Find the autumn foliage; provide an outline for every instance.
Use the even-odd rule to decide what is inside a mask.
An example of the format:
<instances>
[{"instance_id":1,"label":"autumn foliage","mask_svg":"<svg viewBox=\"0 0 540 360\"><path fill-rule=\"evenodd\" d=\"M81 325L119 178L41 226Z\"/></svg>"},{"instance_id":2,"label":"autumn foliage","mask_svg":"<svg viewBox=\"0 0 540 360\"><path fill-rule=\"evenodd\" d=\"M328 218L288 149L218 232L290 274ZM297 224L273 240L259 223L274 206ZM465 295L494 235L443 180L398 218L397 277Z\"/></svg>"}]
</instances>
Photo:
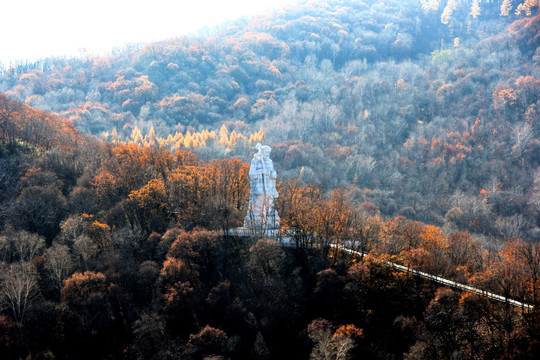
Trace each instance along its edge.
<instances>
[{"instance_id":1,"label":"autumn foliage","mask_svg":"<svg viewBox=\"0 0 540 360\"><path fill-rule=\"evenodd\" d=\"M0 142L6 146L14 146L17 141L23 141L42 150L46 150L56 147L68 147L72 146L81 138L71 121L57 117L12 100L0 93Z\"/></svg>"},{"instance_id":2,"label":"autumn foliage","mask_svg":"<svg viewBox=\"0 0 540 360\"><path fill-rule=\"evenodd\" d=\"M116 50L110 56L42 59L0 70L0 359L7 359L382 359L537 359L540 349L540 266L539 73L538 1L335 1L307 1L294 8L228 24L210 33ZM268 143L278 176L276 208L281 218L281 231L274 239L228 236L229 230L242 225L249 201L249 162L257 142ZM389 266L390 262L479 288L479 294L450 288ZM519 300L534 307L515 307L504 299ZM492 301L485 292L499 294L502 301Z\"/></svg>"}]
</instances>

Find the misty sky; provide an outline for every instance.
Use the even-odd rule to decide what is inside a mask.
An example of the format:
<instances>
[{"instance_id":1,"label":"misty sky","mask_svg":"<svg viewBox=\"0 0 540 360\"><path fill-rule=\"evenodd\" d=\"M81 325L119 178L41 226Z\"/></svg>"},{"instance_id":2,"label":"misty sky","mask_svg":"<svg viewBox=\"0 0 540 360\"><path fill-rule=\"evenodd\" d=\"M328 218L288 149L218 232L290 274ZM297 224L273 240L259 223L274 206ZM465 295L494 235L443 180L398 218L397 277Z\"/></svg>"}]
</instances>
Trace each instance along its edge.
<instances>
[{"instance_id":1,"label":"misty sky","mask_svg":"<svg viewBox=\"0 0 540 360\"><path fill-rule=\"evenodd\" d=\"M99 54L128 43L133 43L157 41L195 32L204 27L213 27L229 20L260 13L299 2L299 0L151 0L144 1L134 0L94 0L90 1L70 0L5 0L0 7L3 16L0 22L0 62L7 66L11 62L22 60L34 60L49 56L78 56L83 48L91 54Z\"/></svg>"}]
</instances>

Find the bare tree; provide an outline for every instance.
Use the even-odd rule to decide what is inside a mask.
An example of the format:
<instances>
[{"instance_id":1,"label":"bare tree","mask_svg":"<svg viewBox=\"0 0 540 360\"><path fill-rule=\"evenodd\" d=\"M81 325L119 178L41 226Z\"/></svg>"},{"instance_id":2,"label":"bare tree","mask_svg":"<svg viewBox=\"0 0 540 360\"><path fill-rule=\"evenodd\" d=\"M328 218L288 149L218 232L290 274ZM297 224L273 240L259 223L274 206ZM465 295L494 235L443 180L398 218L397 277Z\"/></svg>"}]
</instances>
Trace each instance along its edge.
<instances>
[{"instance_id":1,"label":"bare tree","mask_svg":"<svg viewBox=\"0 0 540 360\"><path fill-rule=\"evenodd\" d=\"M319 319L311 322L307 329L309 337L314 343L314 346L310 355L310 359L317 360L332 360L335 358L335 354L332 342L333 327L331 323L324 319Z\"/></svg>"},{"instance_id":2,"label":"bare tree","mask_svg":"<svg viewBox=\"0 0 540 360\"><path fill-rule=\"evenodd\" d=\"M35 255L38 255L45 246L45 240L40 236L36 234L27 232L23 230L15 233L12 239L13 249L19 260L20 261L28 262L32 260Z\"/></svg>"},{"instance_id":3,"label":"bare tree","mask_svg":"<svg viewBox=\"0 0 540 360\"><path fill-rule=\"evenodd\" d=\"M521 157L526 149L531 140L533 139L534 135L532 126L528 123L524 122L522 123L518 123L513 127L512 131L512 135L514 142L512 149L513 154L518 157Z\"/></svg>"},{"instance_id":4,"label":"bare tree","mask_svg":"<svg viewBox=\"0 0 540 360\"><path fill-rule=\"evenodd\" d=\"M90 267L91 262L97 254L98 250L96 245L88 235L84 234L77 237L74 243L74 248L75 252L79 255L80 262L83 269L88 270Z\"/></svg>"},{"instance_id":5,"label":"bare tree","mask_svg":"<svg viewBox=\"0 0 540 360\"><path fill-rule=\"evenodd\" d=\"M36 234L25 231L15 231L11 228L8 228L0 238L0 260L9 262L18 261L31 261L34 256L40 254L45 245L44 238Z\"/></svg>"},{"instance_id":6,"label":"bare tree","mask_svg":"<svg viewBox=\"0 0 540 360\"><path fill-rule=\"evenodd\" d=\"M350 351L356 346L354 341L351 337L345 336L334 336L333 338L336 355L336 360L345 360L350 359Z\"/></svg>"},{"instance_id":7,"label":"bare tree","mask_svg":"<svg viewBox=\"0 0 540 360\"><path fill-rule=\"evenodd\" d=\"M56 288L60 291L63 285L63 281L70 275L74 267L71 254L69 249L66 245L62 245L58 243L54 243L45 253L46 259L46 267L50 273L53 280L54 280Z\"/></svg>"},{"instance_id":8,"label":"bare tree","mask_svg":"<svg viewBox=\"0 0 540 360\"><path fill-rule=\"evenodd\" d=\"M11 249L11 245L9 240L8 237L4 236L0 236L0 262L5 262L9 261L12 255Z\"/></svg>"},{"instance_id":9,"label":"bare tree","mask_svg":"<svg viewBox=\"0 0 540 360\"><path fill-rule=\"evenodd\" d=\"M524 230L526 230L529 225L527 219L522 214L517 214L512 216L507 217L499 216L495 221L494 226L504 238L510 238L515 236L519 237L523 235Z\"/></svg>"},{"instance_id":10,"label":"bare tree","mask_svg":"<svg viewBox=\"0 0 540 360\"><path fill-rule=\"evenodd\" d=\"M315 360L346 360L352 358L351 352L356 346L356 340L363 337L363 330L351 324L340 326L334 333L334 326L328 321L324 319L318 319L311 322L307 330L309 338L313 341L314 346L310 355L310 359Z\"/></svg>"},{"instance_id":11,"label":"bare tree","mask_svg":"<svg viewBox=\"0 0 540 360\"><path fill-rule=\"evenodd\" d=\"M0 277L1 282L0 293L1 305L11 311L16 322L23 323L26 311L32 299L35 295L38 287L37 280L37 272L33 264L29 262L18 262L8 265L4 264Z\"/></svg>"},{"instance_id":12,"label":"bare tree","mask_svg":"<svg viewBox=\"0 0 540 360\"><path fill-rule=\"evenodd\" d=\"M534 173L533 178L533 185L531 193L529 197L528 204L532 206L533 209L540 213L540 167L538 167Z\"/></svg>"}]
</instances>

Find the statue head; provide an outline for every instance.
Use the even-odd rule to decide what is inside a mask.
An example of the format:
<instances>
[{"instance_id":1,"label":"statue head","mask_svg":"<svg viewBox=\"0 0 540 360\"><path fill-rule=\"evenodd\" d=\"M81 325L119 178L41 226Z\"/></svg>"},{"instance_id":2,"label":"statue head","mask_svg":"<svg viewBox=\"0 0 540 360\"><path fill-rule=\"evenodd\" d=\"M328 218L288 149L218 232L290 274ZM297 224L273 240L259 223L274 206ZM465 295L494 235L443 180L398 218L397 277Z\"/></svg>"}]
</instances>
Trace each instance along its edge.
<instances>
[{"instance_id":1,"label":"statue head","mask_svg":"<svg viewBox=\"0 0 540 360\"><path fill-rule=\"evenodd\" d=\"M263 145L259 143L257 143L256 148L259 151L253 156L259 158L263 156L265 157L269 157L271 151L271 147L267 145Z\"/></svg>"},{"instance_id":2,"label":"statue head","mask_svg":"<svg viewBox=\"0 0 540 360\"><path fill-rule=\"evenodd\" d=\"M271 151L271 147L266 145L264 146L262 146L262 152L263 156L267 157L269 156Z\"/></svg>"}]
</instances>

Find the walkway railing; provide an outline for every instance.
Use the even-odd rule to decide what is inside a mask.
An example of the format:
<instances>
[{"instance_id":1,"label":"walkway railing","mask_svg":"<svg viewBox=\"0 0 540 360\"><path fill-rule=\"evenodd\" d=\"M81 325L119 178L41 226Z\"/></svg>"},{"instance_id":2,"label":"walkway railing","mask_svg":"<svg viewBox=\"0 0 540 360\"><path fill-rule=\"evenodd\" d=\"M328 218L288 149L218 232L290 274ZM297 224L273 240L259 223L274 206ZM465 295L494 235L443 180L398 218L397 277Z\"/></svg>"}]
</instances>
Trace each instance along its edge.
<instances>
[{"instance_id":1,"label":"walkway railing","mask_svg":"<svg viewBox=\"0 0 540 360\"><path fill-rule=\"evenodd\" d=\"M388 261L382 261L386 264L400 271L408 273L449 287L480 295L496 301L508 304L525 309L531 310L535 307L530 304L522 302L500 295L477 288L438 276L434 275L414 269ZM341 246L339 246L340 250L350 254L363 257L367 254Z\"/></svg>"},{"instance_id":2,"label":"walkway railing","mask_svg":"<svg viewBox=\"0 0 540 360\"><path fill-rule=\"evenodd\" d=\"M534 305L519 301L497 294L480 289L435 275L424 272L389 261L382 261L387 265L399 271L408 273L440 284L446 286L475 294L500 302L509 304L516 307L520 307L523 309L532 310ZM284 237L282 233L278 230L256 230L245 228L235 228L230 230L224 235L246 237L264 237L278 239L281 244L285 246L293 246L294 244L289 237ZM332 244L331 247L337 247L342 251L352 255L363 257L368 254L360 251L354 250L341 245Z\"/></svg>"}]
</instances>

